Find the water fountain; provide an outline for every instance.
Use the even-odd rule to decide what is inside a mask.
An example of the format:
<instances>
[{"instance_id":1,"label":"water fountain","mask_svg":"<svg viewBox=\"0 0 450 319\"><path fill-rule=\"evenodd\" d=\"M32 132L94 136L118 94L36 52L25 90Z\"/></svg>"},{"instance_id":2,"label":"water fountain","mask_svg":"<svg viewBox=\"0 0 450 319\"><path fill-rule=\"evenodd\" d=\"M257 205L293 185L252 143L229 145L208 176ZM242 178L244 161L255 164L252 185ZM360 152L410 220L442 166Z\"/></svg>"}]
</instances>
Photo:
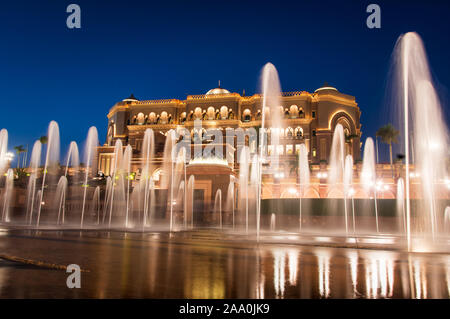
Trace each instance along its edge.
<instances>
[{"instance_id":1,"label":"water fountain","mask_svg":"<svg viewBox=\"0 0 450 319\"><path fill-rule=\"evenodd\" d=\"M396 206L397 214L400 221L399 224L402 227L399 227L400 232L403 232L406 237L407 232L406 213L405 208L404 183L403 178L399 178L397 181L397 189Z\"/></svg>"},{"instance_id":2,"label":"water fountain","mask_svg":"<svg viewBox=\"0 0 450 319\"><path fill-rule=\"evenodd\" d=\"M239 165L239 208L245 212L245 230L248 235L249 217L249 176L250 166L249 168L250 160L250 154L248 146L244 146L241 151Z\"/></svg>"},{"instance_id":3,"label":"water fountain","mask_svg":"<svg viewBox=\"0 0 450 319\"><path fill-rule=\"evenodd\" d=\"M84 189L83 194L83 201L81 215L80 227L83 228L84 217L86 201L86 197L88 186L88 180L90 169L92 172L95 170L97 149L98 145L98 133L96 127L91 127L88 131L87 139L86 142L84 155L84 159L86 166L85 176L83 185Z\"/></svg>"},{"instance_id":4,"label":"water fountain","mask_svg":"<svg viewBox=\"0 0 450 319\"><path fill-rule=\"evenodd\" d=\"M39 226L41 214L42 207L44 203L44 193L46 178L50 170L56 169L59 162L60 143L59 130L59 126L55 121L51 121L48 128L48 135L46 154L43 174L39 200L36 225Z\"/></svg>"},{"instance_id":5,"label":"water fountain","mask_svg":"<svg viewBox=\"0 0 450 319\"><path fill-rule=\"evenodd\" d=\"M396 61L395 68L396 81L394 85L402 93L397 104L403 114L403 132L405 156L405 186L407 229L407 245L409 251L414 250L412 239L413 235L421 237L425 240L430 237L433 243L439 232L438 225L442 224L437 201L437 188L443 178L447 178L446 161L448 150L448 130L443 119L442 107L435 89L429 68L424 45L418 34L412 31L401 36L398 41L395 50ZM414 154L416 171L420 172L420 181L423 199L415 212L416 218L412 220L410 185L410 144L409 137L412 133L414 137Z\"/></svg>"},{"instance_id":6,"label":"water fountain","mask_svg":"<svg viewBox=\"0 0 450 319\"><path fill-rule=\"evenodd\" d=\"M34 143L31 155L29 168L30 172L30 178L28 182L27 193L27 200L26 221L29 221L29 224L32 224L33 212L35 205L36 188L36 184L38 169L40 165L42 148L41 142L38 140Z\"/></svg>"},{"instance_id":7,"label":"water fountain","mask_svg":"<svg viewBox=\"0 0 450 319\"><path fill-rule=\"evenodd\" d=\"M332 145L330 153L330 164L328 180L329 188L330 189L329 194L341 188L344 183L345 155L345 138L343 126L341 124L337 124L335 128L332 141ZM348 235L348 213L346 196L347 196L344 189L343 195L344 213L344 225L346 235ZM336 203L330 202L327 208L330 212L337 211Z\"/></svg>"},{"instance_id":8,"label":"water fountain","mask_svg":"<svg viewBox=\"0 0 450 319\"><path fill-rule=\"evenodd\" d=\"M97 225L101 224L100 223L100 186L97 186L95 189L91 204L92 209L92 213L95 215L97 215Z\"/></svg>"},{"instance_id":9,"label":"water fountain","mask_svg":"<svg viewBox=\"0 0 450 319\"><path fill-rule=\"evenodd\" d=\"M65 218L65 205L67 193L67 189L68 181L66 176L61 176L58 182L56 191L53 205L54 209L58 210L57 224L60 225L60 224L64 224Z\"/></svg>"},{"instance_id":10,"label":"water fountain","mask_svg":"<svg viewBox=\"0 0 450 319\"><path fill-rule=\"evenodd\" d=\"M232 228L235 229L235 188L234 181L232 178L229 183L227 191L227 195L225 205L226 205L225 210L227 211L231 211L232 215Z\"/></svg>"},{"instance_id":11,"label":"water fountain","mask_svg":"<svg viewBox=\"0 0 450 319\"><path fill-rule=\"evenodd\" d=\"M80 164L79 157L79 153L77 144L75 141L71 141L69 148L69 150L67 156L65 172L64 176L67 177L68 173L69 165L76 170L79 168Z\"/></svg>"},{"instance_id":12,"label":"water fountain","mask_svg":"<svg viewBox=\"0 0 450 319\"><path fill-rule=\"evenodd\" d=\"M270 231L273 232L275 231L276 225L276 216L273 212L271 215L270 222Z\"/></svg>"},{"instance_id":13,"label":"water fountain","mask_svg":"<svg viewBox=\"0 0 450 319\"><path fill-rule=\"evenodd\" d=\"M310 171L308 157L308 151L304 143L300 144L299 154L298 161L299 161L298 165L299 169L299 231L301 231L302 225L302 199L304 195L304 190L309 186L310 180Z\"/></svg>"},{"instance_id":14,"label":"water fountain","mask_svg":"<svg viewBox=\"0 0 450 319\"><path fill-rule=\"evenodd\" d=\"M191 175L188 180L187 189L187 194L188 194L186 202L186 218L190 218L191 224L191 229L193 229L194 225L194 195L195 179L194 175ZM233 207L233 211L234 213L234 209Z\"/></svg>"},{"instance_id":15,"label":"water fountain","mask_svg":"<svg viewBox=\"0 0 450 319\"><path fill-rule=\"evenodd\" d=\"M7 170L6 176L5 187L3 197L2 218L2 222L9 222L10 220L9 211L14 188L14 174L12 169L11 168Z\"/></svg>"},{"instance_id":16,"label":"water fountain","mask_svg":"<svg viewBox=\"0 0 450 319\"><path fill-rule=\"evenodd\" d=\"M353 197L354 193L354 189L352 188L353 178L353 158L351 154L347 155L345 159L344 172L344 177L343 181L344 185L344 195L345 207L347 207L347 199L350 194L352 206L352 217L353 229L353 233L355 233L356 227L355 228L356 223L354 205L354 199ZM346 233L348 236L348 231L347 216L345 221L346 227Z\"/></svg>"},{"instance_id":17,"label":"water fountain","mask_svg":"<svg viewBox=\"0 0 450 319\"><path fill-rule=\"evenodd\" d=\"M222 198L221 189L218 189L215 196L214 207L214 216L218 216L219 220L219 228L221 229L223 228L222 211Z\"/></svg>"},{"instance_id":18,"label":"water fountain","mask_svg":"<svg viewBox=\"0 0 450 319\"><path fill-rule=\"evenodd\" d=\"M280 102L281 88L277 71L273 64L267 63L264 67L261 76L262 106L261 114L262 114L260 134L259 159L257 157L257 181L258 179L256 202L256 225L257 239L259 242L260 230L261 200L262 198L262 177L263 173L262 168L262 164L266 157L264 156L266 151L267 143L266 129L269 123L271 128L276 128L271 132L270 141L271 145L276 146L270 157L270 166L272 173L277 173L278 169L278 158L279 156L277 146L279 143L279 133L278 128L282 128L281 114L279 108L281 104ZM270 120L265 118L269 116Z\"/></svg>"},{"instance_id":19,"label":"water fountain","mask_svg":"<svg viewBox=\"0 0 450 319\"><path fill-rule=\"evenodd\" d=\"M5 129L1 129L0 132L0 173L3 173L8 163L7 157L8 137L8 131Z\"/></svg>"},{"instance_id":20,"label":"water fountain","mask_svg":"<svg viewBox=\"0 0 450 319\"><path fill-rule=\"evenodd\" d=\"M378 208L377 203L377 185L375 163L375 153L373 140L370 137L366 139L364 150L363 166L361 174L361 180L365 190L369 195L371 188L373 191L373 196L375 215L376 231L379 232Z\"/></svg>"}]
</instances>

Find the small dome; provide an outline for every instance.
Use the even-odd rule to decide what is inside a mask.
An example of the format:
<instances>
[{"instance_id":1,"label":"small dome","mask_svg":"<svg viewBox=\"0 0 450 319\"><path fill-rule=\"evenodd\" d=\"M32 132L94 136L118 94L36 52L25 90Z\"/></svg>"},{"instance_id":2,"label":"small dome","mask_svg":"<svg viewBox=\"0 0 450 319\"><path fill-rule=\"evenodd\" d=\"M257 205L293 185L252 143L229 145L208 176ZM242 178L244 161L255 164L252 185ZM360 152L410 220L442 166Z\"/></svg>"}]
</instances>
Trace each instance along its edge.
<instances>
[{"instance_id":1,"label":"small dome","mask_svg":"<svg viewBox=\"0 0 450 319\"><path fill-rule=\"evenodd\" d=\"M133 95L135 94L131 94L130 97L127 98L122 101L125 102L134 102L139 100Z\"/></svg>"},{"instance_id":2,"label":"small dome","mask_svg":"<svg viewBox=\"0 0 450 319\"><path fill-rule=\"evenodd\" d=\"M210 90L205 94L208 95L225 94L230 94L230 92L228 90L218 87L219 88L215 88Z\"/></svg>"},{"instance_id":3,"label":"small dome","mask_svg":"<svg viewBox=\"0 0 450 319\"><path fill-rule=\"evenodd\" d=\"M315 90L315 93L322 91L334 91L338 92L339 91L335 88L331 86L326 82L325 82L322 87L319 88Z\"/></svg>"}]
</instances>

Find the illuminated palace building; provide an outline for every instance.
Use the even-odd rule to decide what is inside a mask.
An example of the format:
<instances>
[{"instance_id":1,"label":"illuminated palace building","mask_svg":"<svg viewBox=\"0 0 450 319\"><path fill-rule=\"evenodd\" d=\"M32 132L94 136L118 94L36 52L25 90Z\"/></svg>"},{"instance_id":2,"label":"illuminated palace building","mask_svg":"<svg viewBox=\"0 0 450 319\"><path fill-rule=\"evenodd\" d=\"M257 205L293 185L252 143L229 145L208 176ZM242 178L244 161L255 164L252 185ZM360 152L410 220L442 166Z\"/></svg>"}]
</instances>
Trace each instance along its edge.
<instances>
[{"instance_id":1,"label":"illuminated palace building","mask_svg":"<svg viewBox=\"0 0 450 319\"><path fill-rule=\"evenodd\" d=\"M192 136L202 136L210 128L225 130L229 128L246 130L261 127L262 96L258 94L247 96L231 92L220 87L212 89L205 94L187 96L186 100L171 99L155 100L139 100L132 95L112 107L108 115L107 142L99 149L98 170L109 176L114 168L114 145L119 138L125 146L129 144L133 148L132 171L136 173L136 179L139 179L143 161L141 154L144 132L149 128L153 129L155 139L154 180L158 181L163 162L163 152L168 130L184 128L190 131ZM329 162L333 133L337 124L342 124L346 138L346 153L352 155L355 160L360 160L360 139L361 133L360 110L354 96L341 93L335 88L326 84L312 93L301 91L281 93L280 110L283 126L280 131L279 145L268 145L268 154L272 152L275 146L280 156L280 168L286 180L292 177L295 181L296 170L292 169L297 161L300 144L305 143L310 164L317 169ZM237 160L237 138L232 145L226 145L227 152L234 153L229 161L226 174L235 175L239 167ZM196 132L194 120L201 120L201 132ZM197 185L198 173L205 172L205 167L195 172ZM256 145L249 145L251 153L257 151Z\"/></svg>"}]
</instances>

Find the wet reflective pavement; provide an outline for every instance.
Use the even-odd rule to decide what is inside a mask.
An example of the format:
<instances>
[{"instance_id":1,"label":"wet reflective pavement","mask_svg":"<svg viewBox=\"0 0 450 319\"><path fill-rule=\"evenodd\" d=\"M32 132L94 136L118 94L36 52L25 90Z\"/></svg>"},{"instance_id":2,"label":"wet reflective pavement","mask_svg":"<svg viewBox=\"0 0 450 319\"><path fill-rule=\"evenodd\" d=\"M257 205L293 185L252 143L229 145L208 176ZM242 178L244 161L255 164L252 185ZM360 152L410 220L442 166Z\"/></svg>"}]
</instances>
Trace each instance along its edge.
<instances>
[{"instance_id":1,"label":"wet reflective pavement","mask_svg":"<svg viewBox=\"0 0 450 319\"><path fill-rule=\"evenodd\" d=\"M404 252L384 250L322 247L267 243L258 245L254 242L241 240L236 236L221 234L215 231L204 230L174 233L133 233L98 231L83 231L67 230L63 231L0 230L0 254L34 261L29 264L0 259L0 298L7 298L447 298L450 294L450 254L408 254ZM63 270L35 266L36 262L60 265L78 264L81 268L90 271L81 273L81 289L69 289L66 285L67 273Z\"/></svg>"}]
</instances>

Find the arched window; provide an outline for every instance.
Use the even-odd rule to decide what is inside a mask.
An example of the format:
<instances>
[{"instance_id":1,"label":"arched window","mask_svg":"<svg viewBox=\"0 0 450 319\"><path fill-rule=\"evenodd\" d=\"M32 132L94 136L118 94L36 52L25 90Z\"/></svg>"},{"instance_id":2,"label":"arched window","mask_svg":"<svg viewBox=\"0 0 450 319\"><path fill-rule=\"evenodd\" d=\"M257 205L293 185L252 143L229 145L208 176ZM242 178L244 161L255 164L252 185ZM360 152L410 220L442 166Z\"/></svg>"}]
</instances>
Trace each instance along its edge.
<instances>
[{"instance_id":1,"label":"arched window","mask_svg":"<svg viewBox=\"0 0 450 319\"><path fill-rule=\"evenodd\" d=\"M226 106L222 106L220 109L220 118L223 120L227 119L228 115L228 107Z\"/></svg>"},{"instance_id":2,"label":"arched window","mask_svg":"<svg viewBox=\"0 0 450 319\"><path fill-rule=\"evenodd\" d=\"M214 120L215 112L215 111L214 107L210 106L209 108L208 106L207 113L207 119L210 120Z\"/></svg>"},{"instance_id":3,"label":"arched window","mask_svg":"<svg viewBox=\"0 0 450 319\"><path fill-rule=\"evenodd\" d=\"M303 129L301 127L297 127L295 130L295 134L298 139L299 137L299 139L303 137Z\"/></svg>"},{"instance_id":4,"label":"arched window","mask_svg":"<svg viewBox=\"0 0 450 319\"><path fill-rule=\"evenodd\" d=\"M202 109L200 107L196 107L194 111L194 119L201 119L202 115Z\"/></svg>"},{"instance_id":5,"label":"arched window","mask_svg":"<svg viewBox=\"0 0 450 319\"><path fill-rule=\"evenodd\" d=\"M305 114L302 107L301 109L300 107L299 114L299 118L305 118Z\"/></svg>"},{"instance_id":6,"label":"arched window","mask_svg":"<svg viewBox=\"0 0 450 319\"><path fill-rule=\"evenodd\" d=\"M289 110L289 114L291 118L297 118L298 116L298 109L297 105L291 105Z\"/></svg>"},{"instance_id":7,"label":"arched window","mask_svg":"<svg viewBox=\"0 0 450 319\"><path fill-rule=\"evenodd\" d=\"M251 121L251 111L249 109L245 109L243 113L243 120L244 122L248 122Z\"/></svg>"},{"instance_id":8,"label":"arched window","mask_svg":"<svg viewBox=\"0 0 450 319\"><path fill-rule=\"evenodd\" d=\"M166 111L163 111L161 114L160 119L160 123L163 124L167 124L168 122L168 115Z\"/></svg>"},{"instance_id":9,"label":"arched window","mask_svg":"<svg viewBox=\"0 0 450 319\"><path fill-rule=\"evenodd\" d=\"M293 130L291 127L288 127L286 130L286 137L289 138L293 138L294 131Z\"/></svg>"},{"instance_id":10,"label":"arched window","mask_svg":"<svg viewBox=\"0 0 450 319\"><path fill-rule=\"evenodd\" d=\"M145 115L142 113L138 113L137 118L137 124L141 125L144 124L145 119Z\"/></svg>"},{"instance_id":11,"label":"arched window","mask_svg":"<svg viewBox=\"0 0 450 319\"><path fill-rule=\"evenodd\" d=\"M186 119L186 112L182 112L180 116L180 123L185 123Z\"/></svg>"},{"instance_id":12,"label":"arched window","mask_svg":"<svg viewBox=\"0 0 450 319\"><path fill-rule=\"evenodd\" d=\"M152 111L149 115L148 122L150 124L155 124L156 120L156 114L153 112Z\"/></svg>"}]
</instances>

